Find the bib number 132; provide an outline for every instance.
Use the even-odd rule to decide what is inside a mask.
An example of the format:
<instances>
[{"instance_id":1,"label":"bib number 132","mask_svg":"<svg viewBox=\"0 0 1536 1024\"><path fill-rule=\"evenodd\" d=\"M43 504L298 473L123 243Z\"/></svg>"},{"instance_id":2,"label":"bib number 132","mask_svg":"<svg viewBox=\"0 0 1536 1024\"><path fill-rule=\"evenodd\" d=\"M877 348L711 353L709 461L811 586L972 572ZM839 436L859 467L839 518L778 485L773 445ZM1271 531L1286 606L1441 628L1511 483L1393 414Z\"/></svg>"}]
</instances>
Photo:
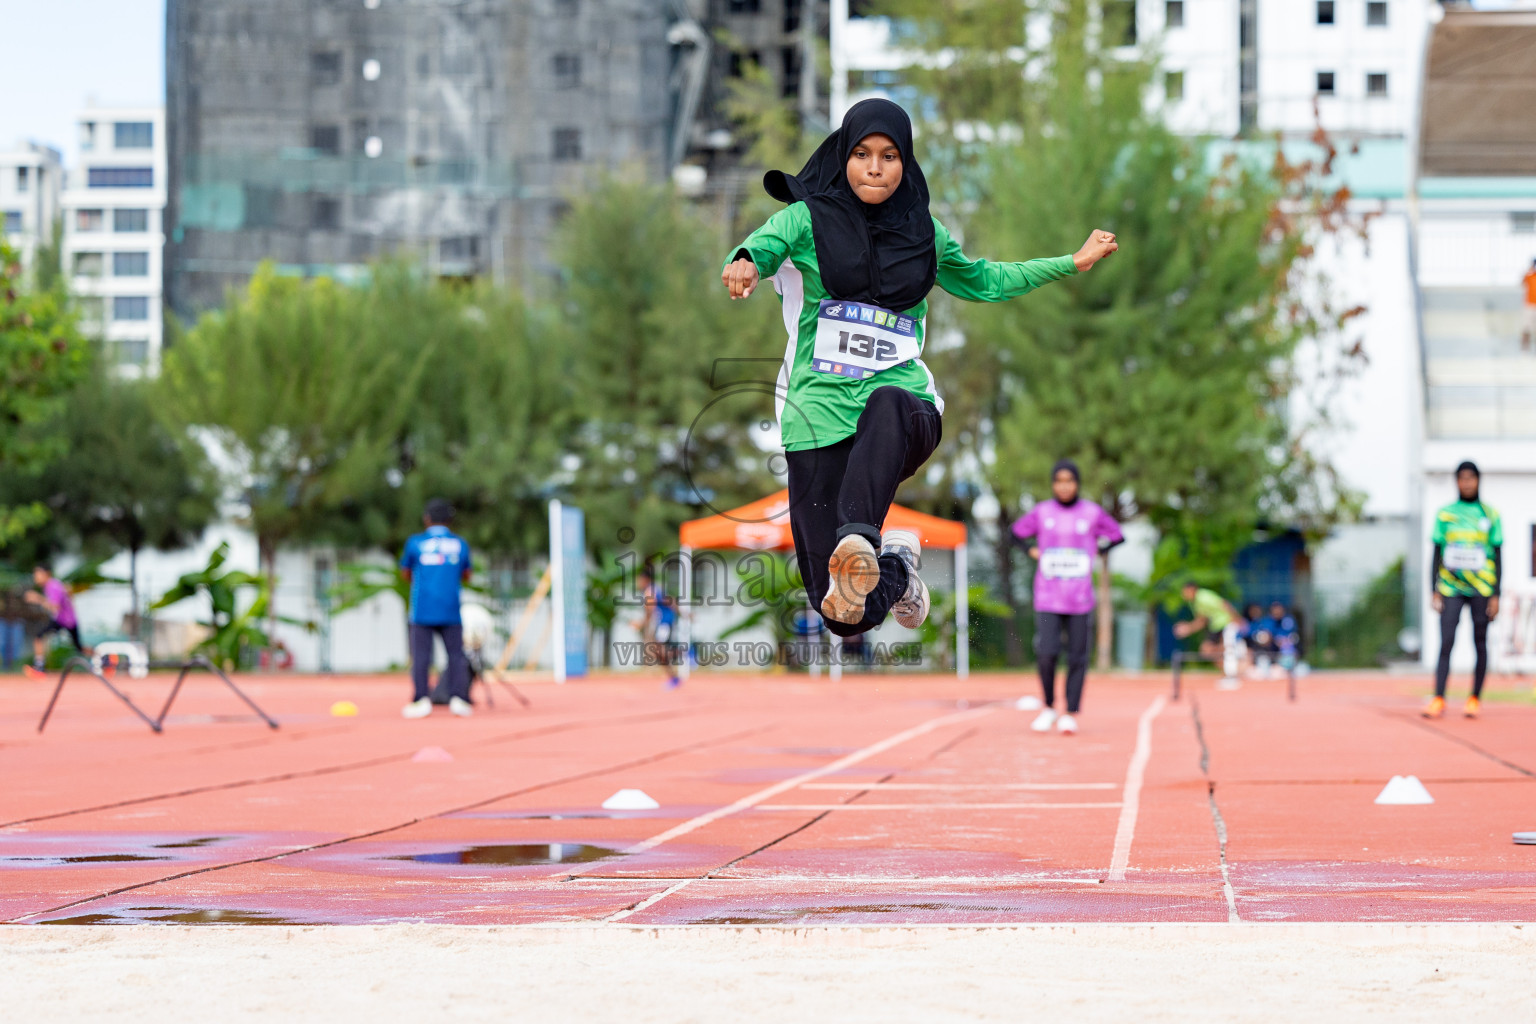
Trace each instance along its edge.
<instances>
[{"instance_id":1,"label":"bib number 132","mask_svg":"<svg viewBox=\"0 0 1536 1024\"><path fill-rule=\"evenodd\" d=\"M838 353L859 358L872 358L881 362L897 360L897 346L891 340L845 331L839 331Z\"/></svg>"}]
</instances>

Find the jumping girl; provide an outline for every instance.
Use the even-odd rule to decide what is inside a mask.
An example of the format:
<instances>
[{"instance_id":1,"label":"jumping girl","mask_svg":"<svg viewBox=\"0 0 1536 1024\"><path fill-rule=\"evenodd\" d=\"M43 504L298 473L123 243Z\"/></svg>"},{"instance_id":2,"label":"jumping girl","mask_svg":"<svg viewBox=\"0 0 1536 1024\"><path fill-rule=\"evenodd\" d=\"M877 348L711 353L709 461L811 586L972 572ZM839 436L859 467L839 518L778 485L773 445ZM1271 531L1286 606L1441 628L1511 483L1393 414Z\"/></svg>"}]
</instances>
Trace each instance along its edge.
<instances>
[{"instance_id":1,"label":"jumping girl","mask_svg":"<svg viewBox=\"0 0 1536 1024\"><path fill-rule=\"evenodd\" d=\"M840 637L869 631L891 614L904 626L915 629L929 614L929 593L917 573L920 551L915 533L880 530L898 485L921 467L940 442L942 405L932 375L922 361L928 295L935 284L961 300L1001 302L1089 268L1118 249L1113 233L1095 230L1076 255L996 264L966 257L947 229L930 215L928 187L913 153L911 121L899 105L874 98L854 105L797 175L771 170L763 178L766 191L788 205L750 235L728 259L721 278L733 299L748 297L767 276L782 302L789 342L779 375L776 405L787 459L791 523L799 566L810 599Z\"/></svg>"}]
</instances>

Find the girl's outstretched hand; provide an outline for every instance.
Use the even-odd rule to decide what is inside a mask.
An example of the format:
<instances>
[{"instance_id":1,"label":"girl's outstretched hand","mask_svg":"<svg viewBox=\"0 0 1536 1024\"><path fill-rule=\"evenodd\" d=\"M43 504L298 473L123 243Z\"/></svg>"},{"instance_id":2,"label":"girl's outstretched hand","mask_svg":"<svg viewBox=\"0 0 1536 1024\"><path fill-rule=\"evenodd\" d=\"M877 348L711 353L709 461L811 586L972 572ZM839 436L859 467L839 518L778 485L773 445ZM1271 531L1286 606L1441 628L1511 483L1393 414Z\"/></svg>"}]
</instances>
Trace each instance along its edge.
<instances>
[{"instance_id":1,"label":"girl's outstretched hand","mask_svg":"<svg viewBox=\"0 0 1536 1024\"><path fill-rule=\"evenodd\" d=\"M1119 249L1115 234L1107 231L1095 229L1072 259L1078 272L1086 271L1099 261L1106 258Z\"/></svg>"},{"instance_id":2,"label":"girl's outstretched hand","mask_svg":"<svg viewBox=\"0 0 1536 1024\"><path fill-rule=\"evenodd\" d=\"M732 299L748 298L759 284L759 274L753 260L739 259L726 267L722 274L722 282L727 288Z\"/></svg>"}]
</instances>

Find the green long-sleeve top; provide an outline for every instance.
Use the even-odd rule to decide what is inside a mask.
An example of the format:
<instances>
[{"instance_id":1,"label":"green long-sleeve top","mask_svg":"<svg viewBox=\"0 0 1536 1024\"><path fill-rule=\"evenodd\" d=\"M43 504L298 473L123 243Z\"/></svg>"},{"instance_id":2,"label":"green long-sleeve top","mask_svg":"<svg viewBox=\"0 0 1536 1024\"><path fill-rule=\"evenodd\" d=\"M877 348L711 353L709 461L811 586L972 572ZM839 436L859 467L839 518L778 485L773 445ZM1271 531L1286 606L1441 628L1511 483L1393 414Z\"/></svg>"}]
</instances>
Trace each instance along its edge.
<instances>
[{"instance_id":1,"label":"green long-sleeve top","mask_svg":"<svg viewBox=\"0 0 1536 1024\"><path fill-rule=\"evenodd\" d=\"M821 300L831 298L822 283L817 262L810 213L804 202L795 202L778 212L733 250L726 264L735 261L743 251L750 256L763 280L770 280L781 299L788 341L775 395L783 445L789 452L831 445L853 434L870 393L879 386L900 386L933 403L941 414L944 408L932 375L920 358L908 360L864 380L818 372L811 367ZM935 218L938 286L959 299L984 302L1005 301L1077 272L1071 255L1017 262L996 262L968 259L945 226ZM896 311L916 321L919 352L926 337L927 298L907 311Z\"/></svg>"}]
</instances>

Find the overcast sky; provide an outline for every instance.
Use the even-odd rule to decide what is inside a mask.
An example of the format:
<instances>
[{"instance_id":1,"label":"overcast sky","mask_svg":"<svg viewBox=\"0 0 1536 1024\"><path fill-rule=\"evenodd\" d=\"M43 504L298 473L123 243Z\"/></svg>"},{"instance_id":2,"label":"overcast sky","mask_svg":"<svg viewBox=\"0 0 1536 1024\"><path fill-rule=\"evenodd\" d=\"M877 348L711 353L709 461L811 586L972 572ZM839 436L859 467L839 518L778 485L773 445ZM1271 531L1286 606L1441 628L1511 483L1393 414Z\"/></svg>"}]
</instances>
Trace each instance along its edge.
<instances>
[{"instance_id":1,"label":"overcast sky","mask_svg":"<svg viewBox=\"0 0 1536 1024\"><path fill-rule=\"evenodd\" d=\"M62 150L70 167L76 163L75 118L92 99L100 106L139 106L163 104L163 64L164 0L0 0L0 37L4 38L3 79L6 95L0 105L0 148L9 149L18 139L45 142Z\"/></svg>"}]
</instances>

